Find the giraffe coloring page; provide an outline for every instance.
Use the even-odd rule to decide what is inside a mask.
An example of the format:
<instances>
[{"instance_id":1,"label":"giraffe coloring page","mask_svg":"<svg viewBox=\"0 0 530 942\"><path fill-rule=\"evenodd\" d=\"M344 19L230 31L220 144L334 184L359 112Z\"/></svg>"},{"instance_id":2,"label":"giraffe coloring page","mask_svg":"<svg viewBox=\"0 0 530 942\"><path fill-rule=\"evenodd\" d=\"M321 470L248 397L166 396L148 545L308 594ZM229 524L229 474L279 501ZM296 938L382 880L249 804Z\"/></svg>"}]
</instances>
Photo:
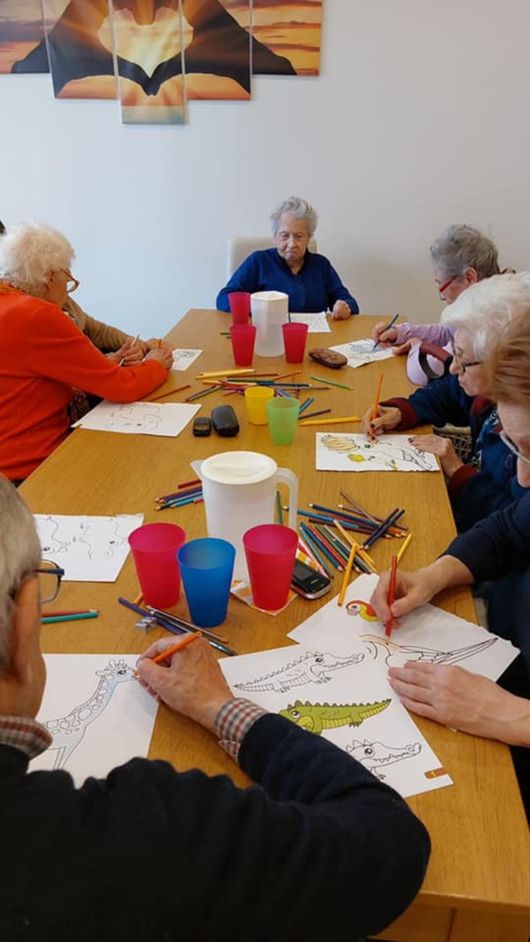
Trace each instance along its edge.
<instances>
[{"instance_id":1,"label":"giraffe coloring page","mask_svg":"<svg viewBox=\"0 0 530 942\"><path fill-rule=\"evenodd\" d=\"M42 552L43 558L51 560L65 570L64 581L115 582L129 552L128 535L143 523L143 514L107 516L76 516L53 514L34 514Z\"/></svg>"},{"instance_id":2,"label":"giraffe coloring page","mask_svg":"<svg viewBox=\"0 0 530 942\"><path fill-rule=\"evenodd\" d=\"M135 679L133 673L137 659L136 655L57 655L45 655L47 682L43 702L37 718L53 737L50 747L30 763L31 771L42 770L63 769L71 774L77 786L81 785L88 776L104 777L115 767L137 756L147 756L157 711L157 702Z\"/></svg>"},{"instance_id":3,"label":"giraffe coloring page","mask_svg":"<svg viewBox=\"0 0 530 942\"><path fill-rule=\"evenodd\" d=\"M386 674L389 667L403 666L405 662L413 660L439 664L455 664L496 681L520 652L510 642L497 636L483 628L429 604L425 605L401 618L399 625L388 638L369 601L379 579L374 575L363 575L355 579L348 588L344 607L339 608L335 598L289 634L294 640L320 646L353 636L362 642L370 660Z\"/></svg>"}]
</instances>

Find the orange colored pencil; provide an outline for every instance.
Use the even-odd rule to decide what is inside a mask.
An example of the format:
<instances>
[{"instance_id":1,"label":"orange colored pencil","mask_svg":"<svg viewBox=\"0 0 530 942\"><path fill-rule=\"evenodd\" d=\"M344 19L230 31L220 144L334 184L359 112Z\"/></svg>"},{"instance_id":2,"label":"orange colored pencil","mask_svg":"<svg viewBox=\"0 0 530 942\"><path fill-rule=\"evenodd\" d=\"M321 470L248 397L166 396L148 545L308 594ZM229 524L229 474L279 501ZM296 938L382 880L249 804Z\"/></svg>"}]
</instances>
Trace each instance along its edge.
<instances>
[{"instance_id":1,"label":"orange colored pencil","mask_svg":"<svg viewBox=\"0 0 530 942\"><path fill-rule=\"evenodd\" d=\"M395 600L395 594L397 577L398 559L397 555L395 553L392 557L389 586L387 600L390 609ZM390 637L393 626L393 619L391 616L385 626L385 636Z\"/></svg>"},{"instance_id":2,"label":"orange colored pencil","mask_svg":"<svg viewBox=\"0 0 530 942\"><path fill-rule=\"evenodd\" d=\"M372 420L378 417L377 416L382 385L383 381L383 375L381 372L378 377L378 381L377 385L372 414Z\"/></svg>"},{"instance_id":3,"label":"orange colored pencil","mask_svg":"<svg viewBox=\"0 0 530 942\"><path fill-rule=\"evenodd\" d=\"M155 396L150 399L144 401L151 402L158 401L174 394L181 391L191 388L191 384L187 384L170 390L165 393Z\"/></svg>"},{"instance_id":4,"label":"orange colored pencil","mask_svg":"<svg viewBox=\"0 0 530 942\"><path fill-rule=\"evenodd\" d=\"M193 632L186 635L174 644L170 646L152 659L154 663L160 663L202 636L200 632Z\"/></svg>"}]
</instances>

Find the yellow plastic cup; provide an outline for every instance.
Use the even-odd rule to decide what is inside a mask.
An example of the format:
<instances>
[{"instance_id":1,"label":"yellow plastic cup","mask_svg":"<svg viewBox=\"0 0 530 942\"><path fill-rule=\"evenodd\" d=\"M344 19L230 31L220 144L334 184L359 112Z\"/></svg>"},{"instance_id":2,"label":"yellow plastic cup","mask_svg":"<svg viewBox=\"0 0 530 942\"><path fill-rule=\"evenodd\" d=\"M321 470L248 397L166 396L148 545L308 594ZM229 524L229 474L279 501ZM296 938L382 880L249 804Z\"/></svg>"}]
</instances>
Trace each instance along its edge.
<instances>
[{"instance_id":1,"label":"yellow plastic cup","mask_svg":"<svg viewBox=\"0 0 530 942\"><path fill-rule=\"evenodd\" d=\"M254 387L249 387L245 389L245 402L248 418L250 423L260 425L266 425L268 422L267 407L267 401L274 397L274 391L269 387L264 387L256 386Z\"/></svg>"}]
</instances>

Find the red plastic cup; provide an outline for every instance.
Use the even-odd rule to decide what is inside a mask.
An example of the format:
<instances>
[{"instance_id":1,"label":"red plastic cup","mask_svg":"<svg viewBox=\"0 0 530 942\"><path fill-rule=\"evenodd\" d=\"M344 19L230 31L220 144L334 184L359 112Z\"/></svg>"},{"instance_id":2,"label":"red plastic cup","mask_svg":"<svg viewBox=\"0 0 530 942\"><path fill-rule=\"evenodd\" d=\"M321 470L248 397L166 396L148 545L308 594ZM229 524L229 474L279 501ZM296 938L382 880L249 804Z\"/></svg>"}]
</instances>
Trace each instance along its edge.
<instances>
[{"instance_id":1,"label":"red plastic cup","mask_svg":"<svg viewBox=\"0 0 530 942\"><path fill-rule=\"evenodd\" d=\"M158 608L169 608L178 601L180 593L180 571L177 556L177 552L184 543L186 538L185 531L179 526L169 523L155 523L141 526L129 534L129 542L134 560L139 583L146 604Z\"/></svg>"},{"instance_id":2,"label":"red plastic cup","mask_svg":"<svg viewBox=\"0 0 530 942\"><path fill-rule=\"evenodd\" d=\"M247 324L250 316L250 301L251 295L247 292L231 292L228 296L230 309L232 316L232 324Z\"/></svg>"},{"instance_id":3,"label":"red plastic cup","mask_svg":"<svg viewBox=\"0 0 530 942\"><path fill-rule=\"evenodd\" d=\"M257 329L254 325L248 324L237 324L232 326L231 331L231 337L234 360L235 364L239 366L248 366L252 364L253 359L254 347Z\"/></svg>"},{"instance_id":4,"label":"red plastic cup","mask_svg":"<svg viewBox=\"0 0 530 942\"><path fill-rule=\"evenodd\" d=\"M283 323L282 328L285 354L287 363L303 363L308 329L308 325L303 323Z\"/></svg>"},{"instance_id":5,"label":"red plastic cup","mask_svg":"<svg viewBox=\"0 0 530 942\"><path fill-rule=\"evenodd\" d=\"M295 561L298 538L297 532L288 527L276 524L263 524L250 529L242 535L254 604L259 608L272 611L282 608L287 602Z\"/></svg>"}]
</instances>

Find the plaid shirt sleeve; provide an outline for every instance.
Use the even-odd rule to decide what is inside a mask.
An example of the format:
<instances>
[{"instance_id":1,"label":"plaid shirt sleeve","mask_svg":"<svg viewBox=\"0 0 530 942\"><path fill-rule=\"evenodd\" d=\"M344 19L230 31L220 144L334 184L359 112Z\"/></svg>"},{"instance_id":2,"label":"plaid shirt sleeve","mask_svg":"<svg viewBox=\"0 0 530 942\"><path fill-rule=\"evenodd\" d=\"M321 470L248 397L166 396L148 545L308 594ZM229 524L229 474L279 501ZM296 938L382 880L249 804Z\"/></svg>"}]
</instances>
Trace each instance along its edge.
<instances>
[{"instance_id":1,"label":"plaid shirt sleeve","mask_svg":"<svg viewBox=\"0 0 530 942\"><path fill-rule=\"evenodd\" d=\"M46 750L51 745L53 738L47 730L33 718L7 715L8 716L0 716L0 745L6 745L21 751L31 760Z\"/></svg>"},{"instance_id":2,"label":"plaid shirt sleeve","mask_svg":"<svg viewBox=\"0 0 530 942\"><path fill-rule=\"evenodd\" d=\"M240 747L245 737L253 725L261 716L265 715L267 711L247 699L235 698L228 701L220 709L215 721L216 731L220 746L237 762Z\"/></svg>"}]
</instances>

